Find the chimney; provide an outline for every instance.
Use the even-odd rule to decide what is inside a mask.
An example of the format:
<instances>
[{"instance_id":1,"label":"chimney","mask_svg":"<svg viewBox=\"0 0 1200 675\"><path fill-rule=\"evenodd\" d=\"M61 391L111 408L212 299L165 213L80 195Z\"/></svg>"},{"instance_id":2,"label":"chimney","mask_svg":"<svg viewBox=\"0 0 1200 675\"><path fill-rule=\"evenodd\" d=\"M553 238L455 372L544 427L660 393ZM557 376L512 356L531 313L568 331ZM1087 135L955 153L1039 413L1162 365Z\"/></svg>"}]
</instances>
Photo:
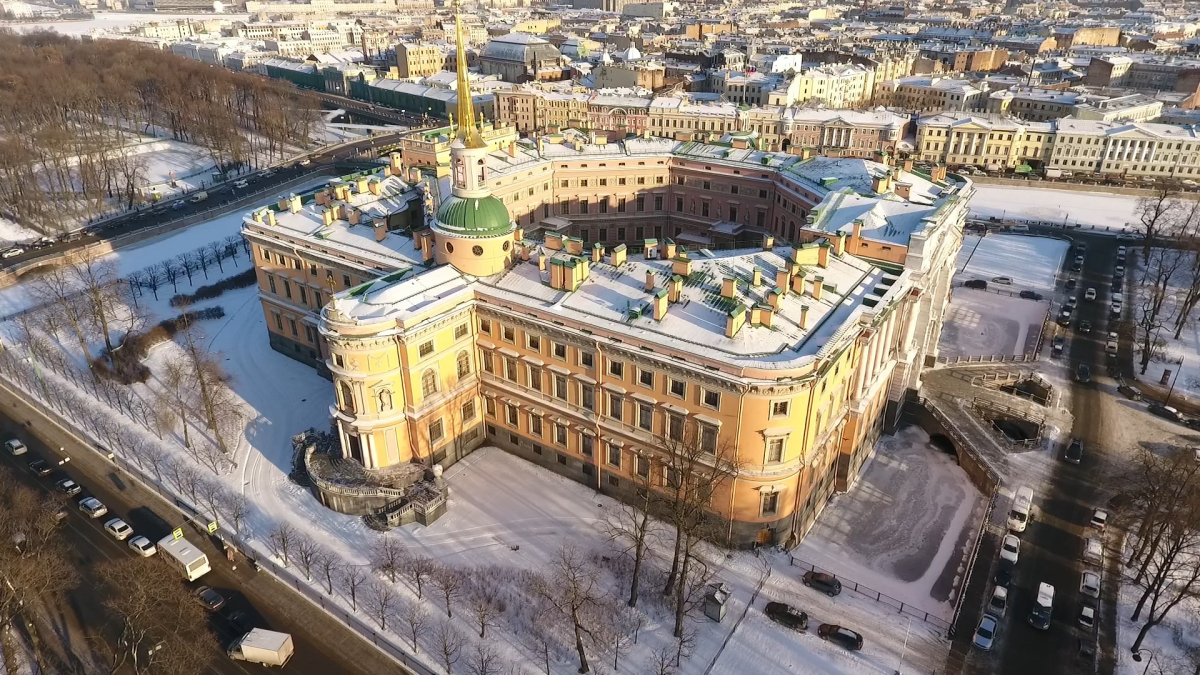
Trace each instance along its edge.
<instances>
[{"instance_id":1,"label":"chimney","mask_svg":"<svg viewBox=\"0 0 1200 675\"><path fill-rule=\"evenodd\" d=\"M802 271L801 273L791 277L791 290L796 293L801 295L804 293L805 275Z\"/></svg>"},{"instance_id":2,"label":"chimney","mask_svg":"<svg viewBox=\"0 0 1200 675\"><path fill-rule=\"evenodd\" d=\"M895 194L903 199L907 200L911 200L911 192L912 184L908 182L897 182L895 185Z\"/></svg>"},{"instance_id":3,"label":"chimney","mask_svg":"<svg viewBox=\"0 0 1200 675\"><path fill-rule=\"evenodd\" d=\"M727 299L733 299L736 294L736 279L729 277L724 277L722 283L721 297Z\"/></svg>"},{"instance_id":4,"label":"chimney","mask_svg":"<svg viewBox=\"0 0 1200 675\"><path fill-rule=\"evenodd\" d=\"M401 157L400 153L392 152L389 156L389 165L391 168L391 173L398 176L403 175Z\"/></svg>"},{"instance_id":5,"label":"chimney","mask_svg":"<svg viewBox=\"0 0 1200 675\"><path fill-rule=\"evenodd\" d=\"M766 327L772 327L773 323L773 318L775 311L773 307L769 305L758 305L758 307L761 311L760 316L760 324Z\"/></svg>"},{"instance_id":6,"label":"chimney","mask_svg":"<svg viewBox=\"0 0 1200 675\"><path fill-rule=\"evenodd\" d=\"M328 204L329 200L329 190L319 190L314 195L314 202L319 205L324 205Z\"/></svg>"},{"instance_id":7,"label":"chimney","mask_svg":"<svg viewBox=\"0 0 1200 675\"><path fill-rule=\"evenodd\" d=\"M790 274L785 270L778 270L776 276L775 287L780 290L782 295L786 295L791 283Z\"/></svg>"},{"instance_id":8,"label":"chimney","mask_svg":"<svg viewBox=\"0 0 1200 675\"><path fill-rule=\"evenodd\" d=\"M775 287L768 293L767 297L768 303L774 310L778 311L782 299L785 293L785 289L780 287Z\"/></svg>"},{"instance_id":9,"label":"chimney","mask_svg":"<svg viewBox=\"0 0 1200 675\"><path fill-rule=\"evenodd\" d=\"M386 237L388 231L386 226L386 222L381 219L376 219L373 224L375 240L378 242L382 242Z\"/></svg>"},{"instance_id":10,"label":"chimney","mask_svg":"<svg viewBox=\"0 0 1200 675\"><path fill-rule=\"evenodd\" d=\"M800 152L803 161L812 158L814 150L810 147L803 147Z\"/></svg>"},{"instance_id":11,"label":"chimney","mask_svg":"<svg viewBox=\"0 0 1200 675\"><path fill-rule=\"evenodd\" d=\"M266 217L267 221L267 224L273 227L276 226L276 215L275 210L271 209L267 209Z\"/></svg>"},{"instance_id":12,"label":"chimney","mask_svg":"<svg viewBox=\"0 0 1200 675\"><path fill-rule=\"evenodd\" d=\"M888 190L889 176L886 174L882 175L876 175L872 177L872 190L878 194L885 194Z\"/></svg>"},{"instance_id":13,"label":"chimney","mask_svg":"<svg viewBox=\"0 0 1200 675\"><path fill-rule=\"evenodd\" d=\"M582 255L583 244L582 239L574 237L568 237L566 240L566 249L569 254L576 255Z\"/></svg>"},{"instance_id":14,"label":"chimney","mask_svg":"<svg viewBox=\"0 0 1200 675\"><path fill-rule=\"evenodd\" d=\"M368 187L370 180L367 176L360 176L356 181L356 193L360 194L364 194L368 192Z\"/></svg>"},{"instance_id":15,"label":"chimney","mask_svg":"<svg viewBox=\"0 0 1200 675\"><path fill-rule=\"evenodd\" d=\"M375 178L371 178L368 182L368 188L371 195L376 196L380 196L381 181Z\"/></svg>"},{"instance_id":16,"label":"chimney","mask_svg":"<svg viewBox=\"0 0 1200 675\"><path fill-rule=\"evenodd\" d=\"M523 227L518 226L514 230L513 237L515 241L523 241L524 235Z\"/></svg>"},{"instance_id":17,"label":"chimney","mask_svg":"<svg viewBox=\"0 0 1200 675\"><path fill-rule=\"evenodd\" d=\"M656 321L661 321L666 315L668 307L668 293L667 289L660 289L654 294L652 302L653 306L653 316Z\"/></svg>"},{"instance_id":18,"label":"chimney","mask_svg":"<svg viewBox=\"0 0 1200 675\"><path fill-rule=\"evenodd\" d=\"M360 223L361 219L361 214L359 210L355 208L351 207L349 210L348 217L347 219L350 225L356 225Z\"/></svg>"},{"instance_id":19,"label":"chimney","mask_svg":"<svg viewBox=\"0 0 1200 675\"><path fill-rule=\"evenodd\" d=\"M414 166L409 169L409 182L416 184L421 181L421 176L419 168ZM398 172L396 175L400 175Z\"/></svg>"},{"instance_id":20,"label":"chimney","mask_svg":"<svg viewBox=\"0 0 1200 675\"><path fill-rule=\"evenodd\" d=\"M597 242L593 244L592 253L592 262L597 263L602 261L604 256L605 250L603 244Z\"/></svg>"},{"instance_id":21,"label":"chimney","mask_svg":"<svg viewBox=\"0 0 1200 675\"><path fill-rule=\"evenodd\" d=\"M385 165L383 168L383 174L385 178L393 175L393 171L391 165Z\"/></svg>"},{"instance_id":22,"label":"chimney","mask_svg":"<svg viewBox=\"0 0 1200 675\"><path fill-rule=\"evenodd\" d=\"M762 284L762 271L759 267L754 267L752 275L752 284L755 288Z\"/></svg>"},{"instance_id":23,"label":"chimney","mask_svg":"<svg viewBox=\"0 0 1200 675\"><path fill-rule=\"evenodd\" d=\"M762 246L764 250L771 250L774 246L774 235L769 233L763 235Z\"/></svg>"},{"instance_id":24,"label":"chimney","mask_svg":"<svg viewBox=\"0 0 1200 675\"><path fill-rule=\"evenodd\" d=\"M540 254L538 259L539 269L540 272L546 272L547 258L548 256L544 254Z\"/></svg>"},{"instance_id":25,"label":"chimney","mask_svg":"<svg viewBox=\"0 0 1200 675\"><path fill-rule=\"evenodd\" d=\"M853 222L853 227L850 242L852 251L856 253L858 252L861 241L861 236L863 225L862 219L855 219Z\"/></svg>"},{"instance_id":26,"label":"chimney","mask_svg":"<svg viewBox=\"0 0 1200 675\"><path fill-rule=\"evenodd\" d=\"M325 226L329 226L333 223L334 219L334 212L332 208L327 208L322 211L323 223Z\"/></svg>"},{"instance_id":27,"label":"chimney","mask_svg":"<svg viewBox=\"0 0 1200 675\"><path fill-rule=\"evenodd\" d=\"M912 173L914 166L914 161L912 157L906 158L903 163L903 169L905 172Z\"/></svg>"},{"instance_id":28,"label":"chimney","mask_svg":"<svg viewBox=\"0 0 1200 675\"><path fill-rule=\"evenodd\" d=\"M510 141L508 147L508 155L513 158L517 157L516 145L515 141Z\"/></svg>"},{"instance_id":29,"label":"chimney","mask_svg":"<svg viewBox=\"0 0 1200 675\"><path fill-rule=\"evenodd\" d=\"M670 239L664 239L662 243L660 244L662 253L661 257L668 260L675 258L677 249L676 244Z\"/></svg>"},{"instance_id":30,"label":"chimney","mask_svg":"<svg viewBox=\"0 0 1200 675\"><path fill-rule=\"evenodd\" d=\"M259 224L263 223L265 216L264 209L259 209L252 212L252 217L254 221Z\"/></svg>"},{"instance_id":31,"label":"chimney","mask_svg":"<svg viewBox=\"0 0 1200 675\"><path fill-rule=\"evenodd\" d=\"M681 298L683 283L683 277L674 274L668 282L668 300L673 303L679 302Z\"/></svg>"},{"instance_id":32,"label":"chimney","mask_svg":"<svg viewBox=\"0 0 1200 675\"><path fill-rule=\"evenodd\" d=\"M746 306L739 303L728 312L725 336L731 338L735 336L744 324L746 319Z\"/></svg>"},{"instance_id":33,"label":"chimney","mask_svg":"<svg viewBox=\"0 0 1200 675\"><path fill-rule=\"evenodd\" d=\"M818 266L822 268L827 268L829 261L829 254L831 246L829 240L823 240L818 247Z\"/></svg>"},{"instance_id":34,"label":"chimney","mask_svg":"<svg viewBox=\"0 0 1200 675\"><path fill-rule=\"evenodd\" d=\"M547 233L544 242L546 248L550 250L563 250L563 238L561 234L557 233Z\"/></svg>"},{"instance_id":35,"label":"chimney","mask_svg":"<svg viewBox=\"0 0 1200 675\"><path fill-rule=\"evenodd\" d=\"M434 259L434 249L435 243L432 231L428 229L419 232L420 240L420 246L423 262L428 262ZM381 224L386 228L386 222L382 219L377 219L373 222L377 232Z\"/></svg>"},{"instance_id":36,"label":"chimney","mask_svg":"<svg viewBox=\"0 0 1200 675\"><path fill-rule=\"evenodd\" d=\"M288 196L280 196L277 202L277 208L281 211L289 208L290 202Z\"/></svg>"},{"instance_id":37,"label":"chimney","mask_svg":"<svg viewBox=\"0 0 1200 675\"><path fill-rule=\"evenodd\" d=\"M646 292L650 292L654 291L655 286L654 277L654 272L648 269L646 272L645 279L644 289Z\"/></svg>"},{"instance_id":38,"label":"chimney","mask_svg":"<svg viewBox=\"0 0 1200 675\"><path fill-rule=\"evenodd\" d=\"M531 251L531 247L526 245L520 245L520 256L523 261L528 261L530 257Z\"/></svg>"},{"instance_id":39,"label":"chimney","mask_svg":"<svg viewBox=\"0 0 1200 675\"><path fill-rule=\"evenodd\" d=\"M761 317L762 315L762 306L756 304L750 308L750 322L752 326L756 326L761 325L762 321Z\"/></svg>"},{"instance_id":40,"label":"chimney","mask_svg":"<svg viewBox=\"0 0 1200 675\"><path fill-rule=\"evenodd\" d=\"M617 268L626 262L627 250L626 245L622 243L615 246L610 255L610 264Z\"/></svg>"},{"instance_id":41,"label":"chimney","mask_svg":"<svg viewBox=\"0 0 1200 675\"><path fill-rule=\"evenodd\" d=\"M690 276L692 272L692 260L683 256L681 256L672 261L672 273L686 278Z\"/></svg>"},{"instance_id":42,"label":"chimney","mask_svg":"<svg viewBox=\"0 0 1200 675\"><path fill-rule=\"evenodd\" d=\"M823 292L823 284L824 276L815 276L813 280L811 293L814 300L820 300Z\"/></svg>"},{"instance_id":43,"label":"chimney","mask_svg":"<svg viewBox=\"0 0 1200 675\"><path fill-rule=\"evenodd\" d=\"M293 193L288 196L288 210L292 213L296 213L300 211L302 207L302 200L300 196Z\"/></svg>"},{"instance_id":44,"label":"chimney","mask_svg":"<svg viewBox=\"0 0 1200 675\"><path fill-rule=\"evenodd\" d=\"M938 163L931 171L931 181L935 183L944 183L946 179L946 166L942 163Z\"/></svg>"},{"instance_id":45,"label":"chimney","mask_svg":"<svg viewBox=\"0 0 1200 675\"><path fill-rule=\"evenodd\" d=\"M344 202L337 205L337 218L340 219L349 220L352 207L347 203Z\"/></svg>"},{"instance_id":46,"label":"chimney","mask_svg":"<svg viewBox=\"0 0 1200 675\"><path fill-rule=\"evenodd\" d=\"M803 304L801 307L799 321L798 319L798 324L801 329L807 329L807 319L809 311L809 305Z\"/></svg>"}]
</instances>

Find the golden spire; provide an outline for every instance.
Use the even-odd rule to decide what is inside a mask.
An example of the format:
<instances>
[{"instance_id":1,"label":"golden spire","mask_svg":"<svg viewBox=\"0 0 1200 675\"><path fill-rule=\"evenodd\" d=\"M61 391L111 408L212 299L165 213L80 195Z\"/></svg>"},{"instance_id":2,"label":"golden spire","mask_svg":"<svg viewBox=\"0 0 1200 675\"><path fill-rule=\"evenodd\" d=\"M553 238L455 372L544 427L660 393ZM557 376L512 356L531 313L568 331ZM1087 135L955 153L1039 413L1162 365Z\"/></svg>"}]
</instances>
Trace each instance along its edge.
<instances>
[{"instance_id":1,"label":"golden spire","mask_svg":"<svg viewBox=\"0 0 1200 675\"><path fill-rule=\"evenodd\" d=\"M478 148L485 147L474 119L474 113L468 74L465 42L461 17L461 0L455 0L457 56L457 89L459 125L456 138L469 148Z\"/></svg>"}]
</instances>

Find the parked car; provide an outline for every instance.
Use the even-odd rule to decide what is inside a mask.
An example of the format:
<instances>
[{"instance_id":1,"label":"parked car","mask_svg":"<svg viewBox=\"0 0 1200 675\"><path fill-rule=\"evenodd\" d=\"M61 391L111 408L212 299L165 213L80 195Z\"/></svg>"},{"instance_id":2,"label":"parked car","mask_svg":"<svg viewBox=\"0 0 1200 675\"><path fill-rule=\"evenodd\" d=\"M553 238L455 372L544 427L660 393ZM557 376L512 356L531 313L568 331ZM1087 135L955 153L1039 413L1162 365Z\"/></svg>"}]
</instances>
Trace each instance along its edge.
<instances>
[{"instance_id":1,"label":"parked car","mask_svg":"<svg viewBox=\"0 0 1200 675\"><path fill-rule=\"evenodd\" d=\"M1108 513L1100 509L1095 509L1089 522L1089 526L1096 529L1102 533L1106 530L1108 518Z\"/></svg>"},{"instance_id":2,"label":"parked car","mask_svg":"<svg viewBox=\"0 0 1200 675\"><path fill-rule=\"evenodd\" d=\"M25 253L25 248L19 247L12 247L4 251L0 256L6 259L16 257Z\"/></svg>"},{"instance_id":3,"label":"parked car","mask_svg":"<svg viewBox=\"0 0 1200 675\"><path fill-rule=\"evenodd\" d=\"M1021 541L1017 536L1012 534L1008 534L1003 537L1000 552L1000 558L1005 561L1011 562L1015 565L1018 561Z\"/></svg>"},{"instance_id":4,"label":"parked car","mask_svg":"<svg viewBox=\"0 0 1200 675\"><path fill-rule=\"evenodd\" d=\"M1007 609L1008 590L1006 587L997 585L994 589L985 611L989 614L998 618L1002 618L1005 614Z\"/></svg>"},{"instance_id":5,"label":"parked car","mask_svg":"<svg viewBox=\"0 0 1200 675\"><path fill-rule=\"evenodd\" d=\"M1087 562L1099 565L1103 564L1103 545L1100 539L1088 537L1084 541L1084 545L1082 557Z\"/></svg>"},{"instance_id":6,"label":"parked car","mask_svg":"<svg viewBox=\"0 0 1200 675\"><path fill-rule=\"evenodd\" d=\"M1123 305L1120 303L1113 303L1110 307L1110 317L1114 318L1118 318L1122 313L1123 309Z\"/></svg>"},{"instance_id":7,"label":"parked car","mask_svg":"<svg viewBox=\"0 0 1200 675\"><path fill-rule=\"evenodd\" d=\"M966 281L963 285L968 288L983 289L987 289L987 281L980 279L973 279Z\"/></svg>"},{"instance_id":8,"label":"parked car","mask_svg":"<svg viewBox=\"0 0 1200 675\"><path fill-rule=\"evenodd\" d=\"M24 443L18 439L10 439L5 443L5 447L11 455L16 456L25 454L28 450Z\"/></svg>"},{"instance_id":9,"label":"parked car","mask_svg":"<svg viewBox=\"0 0 1200 675\"><path fill-rule=\"evenodd\" d=\"M79 485L69 478L65 478L56 482L56 487L62 492L69 496L74 496L80 493L83 489Z\"/></svg>"},{"instance_id":10,"label":"parked car","mask_svg":"<svg viewBox=\"0 0 1200 675\"><path fill-rule=\"evenodd\" d=\"M1084 595L1095 599L1099 599L1100 589L1100 578L1098 574L1089 571L1082 574L1080 585L1080 592Z\"/></svg>"},{"instance_id":11,"label":"parked car","mask_svg":"<svg viewBox=\"0 0 1200 675\"><path fill-rule=\"evenodd\" d=\"M837 578L830 574L812 571L808 571L803 576L802 580L804 585L823 592L832 597L840 594L842 587L841 583Z\"/></svg>"},{"instance_id":12,"label":"parked car","mask_svg":"<svg viewBox=\"0 0 1200 675\"><path fill-rule=\"evenodd\" d=\"M1077 285L1077 280L1074 278L1069 278L1065 285L1065 290L1071 291L1075 289Z\"/></svg>"},{"instance_id":13,"label":"parked car","mask_svg":"<svg viewBox=\"0 0 1200 675\"><path fill-rule=\"evenodd\" d=\"M155 544L147 538L143 536L136 536L129 540L128 545L135 553L142 557L149 557L154 555L157 551Z\"/></svg>"},{"instance_id":14,"label":"parked car","mask_svg":"<svg viewBox=\"0 0 1200 675\"><path fill-rule=\"evenodd\" d=\"M1011 277L1005 276L998 276L992 278L990 282L1001 285L1012 285L1013 281Z\"/></svg>"},{"instance_id":15,"label":"parked car","mask_svg":"<svg viewBox=\"0 0 1200 675\"><path fill-rule=\"evenodd\" d=\"M115 518L106 522L104 525L105 530L119 541L123 541L129 538L133 533L133 529L120 518Z\"/></svg>"},{"instance_id":16,"label":"parked car","mask_svg":"<svg viewBox=\"0 0 1200 675\"><path fill-rule=\"evenodd\" d=\"M1064 460L1070 463L1077 465L1081 463L1083 452L1082 440L1077 438L1072 438L1064 454Z\"/></svg>"},{"instance_id":17,"label":"parked car","mask_svg":"<svg viewBox=\"0 0 1200 675\"><path fill-rule=\"evenodd\" d=\"M996 585L1008 588L1011 583L1014 566L1012 561L1001 559L997 567L993 580Z\"/></svg>"},{"instance_id":18,"label":"parked car","mask_svg":"<svg viewBox=\"0 0 1200 675\"><path fill-rule=\"evenodd\" d=\"M1065 339L1061 336L1057 336L1053 339L1052 346L1052 356L1058 357L1062 355L1065 347Z\"/></svg>"},{"instance_id":19,"label":"parked car","mask_svg":"<svg viewBox=\"0 0 1200 675\"><path fill-rule=\"evenodd\" d=\"M188 202L195 204L206 200L209 196L207 192L202 190L196 193L188 198Z\"/></svg>"},{"instance_id":20,"label":"parked car","mask_svg":"<svg viewBox=\"0 0 1200 675\"><path fill-rule=\"evenodd\" d=\"M786 603L778 602L767 602L765 609L766 615L772 620L784 626L797 631L806 631L808 626L808 615L804 612L792 607Z\"/></svg>"},{"instance_id":21,"label":"parked car","mask_svg":"<svg viewBox=\"0 0 1200 675\"><path fill-rule=\"evenodd\" d=\"M973 637L972 642L973 646L983 651L990 651L994 642L995 634L998 628L998 623L995 618L985 613L981 618Z\"/></svg>"},{"instance_id":22,"label":"parked car","mask_svg":"<svg viewBox=\"0 0 1200 675\"><path fill-rule=\"evenodd\" d=\"M170 207L171 211L175 211L184 209L188 206L188 202L184 200L180 200L173 203Z\"/></svg>"},{"instance_id":23,"label":"parked car","mask_svg":"<svg viewBox=\"0 0 1200 675\"><path fill-rule=\"evenodd\" d=\"M1156 402L1150 404L1147 409L1150 413L1170 420L1179 423L1184 423L1184 416L1176 409L1170 406L1165 406Z\"/></svg>"},{"instance_id":24,"label":"parked car","mask_svg":"<svg viewBox=\"0 0 1200 675\"><path fill-rule=\"evenodd\" d=\"M1117 276L1124 276L1125 270L1124 265L1117 265L1114 270L1114 274Z\"/></svg>"},{"instance_id":25,"label":"parked car","mask_svg":"<svg viewBox=\"0 0 1200 675\"><path fill-rule=\"evenodd\" d=\"M311 165L311 159L307 158L304 158L306 159L302 159L299 163L299 166L306 167L310 165Z\"/></svg>"},{"instance_id":26,"label":"parked car","mask_svg":"<svg viewBox=\"0 0 1200 675\"><path fill-rule=\"evenodd\" d=\"M1119 347L1119 343L1114 340L1108 340L1105 345L1105 349L1106 353L1111 354L1117 354Z\"/></svg>"},{"instance_id":27,"label":"parked car","mask_svg":"<svg viewBox=\"0 0 1200 675\"><path fill-rule=\"evenodd\" d=\"M1090 383L1090 367L1085 364L1079 364L1076 375L1076 379L1080 382L1085 384Z\"/></svg>"},{"instance_id":28,"label":"parked car","mask_svg":"<svg viewBox=\"0 0 1200 675\"><path fill-rule=\"evenodd\" d=\"M1081 320L1078 325L1078 333L1085 334L1090 333L1092 327L1090 321L1085 320Z\"/></svg>"},{"instance_id":29,"label":"parked car","mask_svg":"<svg viewBox=\"0 0 1200 675\"><path fill-rule=\"evenodd\" d=\"M1084 300L1091 301L1096 299L1097 295L1095 288L1089 288L1085 291Z\"/></svg>"},{"instance_id":30,"label":"parked car","mask_svg":"<svg viewBox=\"0 0 1200 675\"><path fill-rule=\"evenodd\" d=\"M225 599L216 591L206 586L201 586L195 590L195 597L208 609L215 612L221 609L225 604Z\"/></svg>"},{"instance_id":31,"label":"parked car","mask_svg":"<svg viewBox=\"0 0 1200 675\"><path fill-rule=\"evenodd\" d=\"M1051 585L1043 582L1039 584L1035 603L1027 619L1028 623L1038 630L1048 630L1051 622L1055 592L1055 588Z\"/></svg>"},{"instance_id":32,"label":"parked car","mask_svg":"<svg viewBox=\"0 0 1200 675\"><path fill-rule=\"evenodd\" d=\"M1058 318L1058 322L1060 325L1065 327L1069 326L1072 314L1070 309L1066 308L1061 311Z\"/></svg>"},{"instance_id":33,"label":"parked car","mask_svg":"<svg viewBox=\"0 0 1200 675\"><path fill-rule=\"evenodd\" d=\"M50 475L53 470L50 464L42 459L36 459L28 464L31 471L32 471L39 477L44 477Z\"/></svg>"},{"instance_id":34,"label":"parked car","mask_svg":"<svg viewBox=\"0 0 1200 675\"><path fill-rule=\"evenodd\" d=\"M263 172L259 175L263 178L267 178L271 177L275 175L275 171L269 169Z\"/></svg>"},{"instance_id":35,"label":"parked car","mask_svg":"<svg viewBox=\"0 0 1200 675\"><path fill-rule=\"evenodd\" d=\"M835 624L822 624L818 630L818 635L822 638L829 641L836 642L846 649L855 651L863 649L863 639L862 635L855 631L840 626Z\"/></svg>"},{"instance_id":36,"label":"parked car","mask_svg":"<svg viewBox=\"0 0 1200 675\"><path fill-rule=\"evenodd\" d=\"M91 518L95 519L107 514L108 510L104 504L94 497L86 497L78 503L79 510L87 515Z\"/></svg>"},{"instance_id":37,"label":"parked car","mask_svg":"<svg viewBox=\"0 0 1200 675\"><path fill-rule=\"evenodd\" d=\"M31 248L37 250L43 249L51 246L55 243L53 240L46 237L42 237L36 241L31 245Z\"/></svg>"},{"instance_id":38,"label":"parked car","mask_svg":"<svg viewBox=\"0 0 1200 675\"><path fill-rule=\"evenodd\" d=\"M1064 303L1064 307L1072 310L1076 308L1078 304L1078 297L1069 297Z\"/></svg>"},{"instance_id":39,"label":"parked car","mask_svg":"<svg viewBox=\"0 0 1200 675\"><path fill-rule=\"evenodd\" d=\"M1020 297L1026 299L1030 299L1039 301L1043 299L1043 295L1035 291L1029 290L1022 290L1019 294Z\"/></svg>"},{"instance_id":40,"label":"parked car","mask_svg":"<svg viewBox=\"0 0 1200 675\"><path fill-rule=\"evenodd\" d=\"M1144 399L1140 391L1127 385L1120 385L1118 388L1118 392L1130 399L1136 401L1140 401Z\"/></svg>"},{"instance_id":41,"label":"parked car","mask_svg":"<svg viewBox=\"0 0 1200 675\"><path fill-rule=\"evenodd\" d=\"M248 187L248 181L244 179L233 182L233 187L239 189L244 189Z\"/></svg>"},{"instance_id":42,"label":"parked car","mask_svg":"<svg viewBox=\"0 0 1200 675\"><path fill-rule=\"evenodd\" d=\"M1090 630L1094 628L1095 624L1095 609L1088 606L1082 606L1078 617L1078 621L1081 627Z\"/></svg>"}]
</instances>

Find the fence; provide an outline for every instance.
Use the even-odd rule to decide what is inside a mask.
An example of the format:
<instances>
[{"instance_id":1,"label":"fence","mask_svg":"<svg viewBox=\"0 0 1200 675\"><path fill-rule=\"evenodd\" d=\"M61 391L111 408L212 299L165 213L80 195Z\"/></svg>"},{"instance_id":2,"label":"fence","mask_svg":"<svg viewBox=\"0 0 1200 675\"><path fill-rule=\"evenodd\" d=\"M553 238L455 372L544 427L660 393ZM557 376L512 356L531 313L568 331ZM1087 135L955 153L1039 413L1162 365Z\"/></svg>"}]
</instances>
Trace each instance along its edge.
<instances>
[{"instance_id":1,"label":"fence","mask_svg":"<svg viewBox=\"0 0 1200 675\"><path fill-rule=\"evenodd\" d=\"M899 600L852 580L829 571L789 554L790 565L800 567L806 571L823 572L835 577L842 583L843 588L847 588L876 601L893 607L905 615L920 619L942 630L949 632L951 628L951 624L934 614Z\"/></svg>"},{"instance_id":2,"label":"fence","mask_svg":"<svg viewBox=\"0 0 1200 675\"><path fill-rule=\"evenodd\" d=\"M1038 353L1030 353L1032 354L1008 355L980 355L958 356L953 357L941 356L937 357L937 362L951 365L965 363L993 363L1016 362L1029 362L1038 360Z\"/></svg>"}]
</instances>

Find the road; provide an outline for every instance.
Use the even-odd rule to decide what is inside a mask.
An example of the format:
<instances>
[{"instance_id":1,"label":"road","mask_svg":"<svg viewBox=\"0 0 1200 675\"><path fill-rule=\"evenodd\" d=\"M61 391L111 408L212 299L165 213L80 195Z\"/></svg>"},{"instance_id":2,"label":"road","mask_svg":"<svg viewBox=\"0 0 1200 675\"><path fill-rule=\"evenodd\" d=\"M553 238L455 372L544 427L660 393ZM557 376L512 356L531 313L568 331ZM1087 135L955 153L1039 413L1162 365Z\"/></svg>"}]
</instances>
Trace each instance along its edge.
<instances>
[{"instance_id":1,"label":"road","mask_svg":"<svg viewBox=\"0 0 1200 675\"><path fill-rule=\"evenodd\" d=\"M134 558L126 546L105 533L101 524L110 517L119 517L153 541L169 534L174 527L181 525L182 517L153 493L133 482L117 467L46 420L23 401L0 388L0 434L6 439L18 435L30 448L29 454L13 458L6 454L2 460L16 466L25 481L49 492L57 476L38 479L28 470L27 463L38 456L55 465L66 456L71 457L61 471L85 488L82 496L93 495L109 507L110 515L94 521L73 510L62 532L75 551L86 580L62 602L66 615L53 621L65 628L67 644L78 643L84 636L72 635L81 625L95 631L102 622L102 600L108 590L93 584L87 575L87 567L96 560ZM224 646L234 639L236 633L224 615L239 610L249 613L257 626L292 634L296 652L287 672L311 675L369 675L406 672L340 623L264 573L257 572L240 557L234 570L208 538L185 526L188 539L204 548L214 569L190 586L208 585L228 599L222 616L213 615L211 626ZM210 671L224 675L271 672L264 667L232 661L215 650Z\"/></svg>"},{"instance_id":2,"label":"road","mask_svg":"<svg viewBox=\"0 0 1200 675\"><path fill-rule=\"evenodd\" d=\"M1081 297L1071 325L1073 332L1080 320L1089 320L1093 328L1087 336L1074 333L1069 342L1069 365L1073 373L1080 363L1091 366L1092 384L1072 383L1073 437L1082 439L1086 453L1080 467L1061 461L1061 448L1057 450L1043 494L1035 496L1035 517L1021 537L1022 547L1012 586L1001 672L1013 675L1057 675L1082 671L1084 663L1078 656L1078 640L1084 636L1076 621L1083 600L1079 590L1083 533L1093 508L1106 502L1111 495L1098 479L1116 464L1118 448L1109 447L1109 425L1118 424L1121 419L1105 413L1105 397L1112 397L1111 379L1107 378L1103 337L1110 328L1108 312L1112 274L1118 242L1112 237L1071 234L1076 240L1088 243L1083 271L1063 273L1078 278L1078 289L1067 294ZM1055 586L1053 621L1049 631L1034 630L1025 620L1033 607L1039 582ZM1103 602L1100 615L1101 633L1108 636L1115 635L1115 603ZM1100 659L1100 673L1112 673L1111 649ZM1086 288L1097 288L1098 296L1094 302L1081 299ZM1110 597L1115 589L1115 580L1107 577L1105 589ZM1068 271L1074 256L1074 251L1067 256Z\"/></svg>"}]
</instances>

